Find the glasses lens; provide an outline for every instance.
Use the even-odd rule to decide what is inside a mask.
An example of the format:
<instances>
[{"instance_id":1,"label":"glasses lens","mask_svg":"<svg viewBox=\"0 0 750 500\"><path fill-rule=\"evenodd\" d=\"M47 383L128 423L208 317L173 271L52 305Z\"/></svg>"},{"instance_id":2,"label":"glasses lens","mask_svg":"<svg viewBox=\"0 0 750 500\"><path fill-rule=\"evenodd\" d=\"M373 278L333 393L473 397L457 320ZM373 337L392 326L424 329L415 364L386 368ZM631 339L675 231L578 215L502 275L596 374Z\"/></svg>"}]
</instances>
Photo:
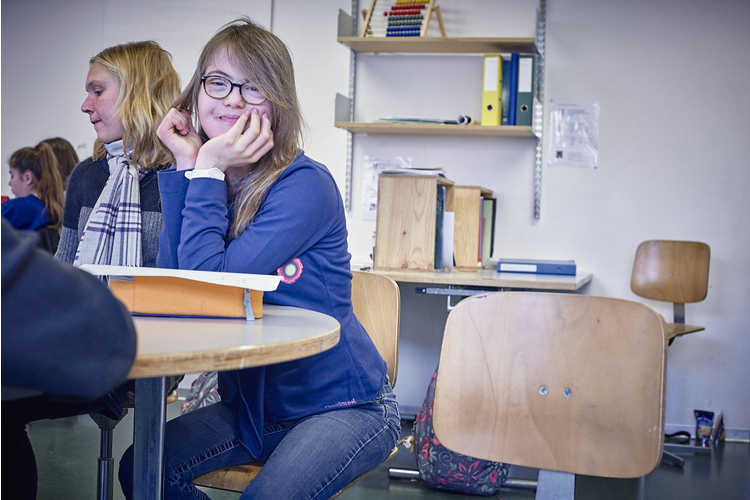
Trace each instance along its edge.
<instances>
[{"instance_id":1,"label":"glasses lens","mask_svg":"<svg viewBox=\"0 0 750 500\"><path fill-rule=\"evenodd\" d=\"M224 98L231 92L232 88L231 82L227 79L219 76L210 76L204 79L204 89L209 96L215 98Z\"/></svg>"},{"instance_id":2,"label":"glasses lens","mask_svg":"<svg viewBox=\"0 0 750 500\"><path fill-rule=\"evenodd\" d=\"M233 88L236 86L241 88L241 94L244 100L249 104L257 105L265 102L266 98L253 84L246 83L241 86L233 83L227 78L219 76L206 76L202 78L205 91L211 98L222 99L226 97L231 93Z\"/></svg>"},{"instance_id":3,"label":"glasses lens","mask_svg":"<svg viewBox=\"0 0 750 500\"><path fill-rule=\"evenodd\" d=\"M260 104L264 102L266 98L254 85L250 84L244 84L241 89L242 95L246 102L250 104Z\"/></svg>"}]
</instances>

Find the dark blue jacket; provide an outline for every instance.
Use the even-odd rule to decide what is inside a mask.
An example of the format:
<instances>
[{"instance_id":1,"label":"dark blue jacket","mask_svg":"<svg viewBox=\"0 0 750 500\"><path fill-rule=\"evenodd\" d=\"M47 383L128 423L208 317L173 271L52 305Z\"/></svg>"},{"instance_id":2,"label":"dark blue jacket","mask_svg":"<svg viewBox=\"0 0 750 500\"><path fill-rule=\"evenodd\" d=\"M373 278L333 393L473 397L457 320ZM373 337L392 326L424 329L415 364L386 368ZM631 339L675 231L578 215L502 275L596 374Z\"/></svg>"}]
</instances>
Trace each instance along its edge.
<instances>
[{"instance_id":1,"label":"dark blue jacket","mask_svg":"<svg viewBox=\"0 0 750 500\"><path fill-rule=\"evenodd\" d=\"M1 240L2 254L1 316L2 342L2 400L44 394L64 395L86 399L100 398L111 389L125 381L136 355L136 335L129 313L98 278L72 266L55 261L52 256L36 247L37 234L28 232L17 232L3 219Z\"/></svg>"},{"instance_id":2,"label":"dark blue jacket","mask_svg":"<svg viewBox=\"0 0 750 500\"><path fill-rule=\"evenodd\" d=\"M45 227L50 223L50 219L47 213L43 202L33 194L29 194L28 196L10 199L1 205L1 212L3 217L15 228L21 230L36 230Z\"/></svg>"}]
</instances>

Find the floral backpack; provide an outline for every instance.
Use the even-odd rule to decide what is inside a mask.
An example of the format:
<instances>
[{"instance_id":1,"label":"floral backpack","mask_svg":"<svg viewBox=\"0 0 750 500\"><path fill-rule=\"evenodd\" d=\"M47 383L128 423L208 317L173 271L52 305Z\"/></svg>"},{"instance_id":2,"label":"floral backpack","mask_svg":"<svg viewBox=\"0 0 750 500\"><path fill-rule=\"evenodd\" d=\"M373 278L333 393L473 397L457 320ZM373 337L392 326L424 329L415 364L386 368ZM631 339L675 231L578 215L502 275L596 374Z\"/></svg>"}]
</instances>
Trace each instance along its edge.
<instances>
[{"instance_id":1,"label":"floral backpack","mask_svg":"<svg viewBox=\"0 0 750 500\"><path fill-rule=\"evenodd\" d=\"M416 450L416 459L420 477L429 487L468 494L490 496L496 493L507 476L510 465L501 463L477 459L454 452L442 446L433 432L432 421L432 413L437 375L437 369L431 379L425 400L415 420L413 428Z\"/></svg>"},{"instance_id":2,"label":"floral backpack","mask_svg":"<svg viewBox=\"0 0 750 500\"><path fill-rule=\"evenodd\" d=\"M196 378L191 385L191 389L186 397L181 409L181 415L194 410L220 401L220 397L217 390L218 373L217 371L203 373Z\"/></svg>"}]
</instances>

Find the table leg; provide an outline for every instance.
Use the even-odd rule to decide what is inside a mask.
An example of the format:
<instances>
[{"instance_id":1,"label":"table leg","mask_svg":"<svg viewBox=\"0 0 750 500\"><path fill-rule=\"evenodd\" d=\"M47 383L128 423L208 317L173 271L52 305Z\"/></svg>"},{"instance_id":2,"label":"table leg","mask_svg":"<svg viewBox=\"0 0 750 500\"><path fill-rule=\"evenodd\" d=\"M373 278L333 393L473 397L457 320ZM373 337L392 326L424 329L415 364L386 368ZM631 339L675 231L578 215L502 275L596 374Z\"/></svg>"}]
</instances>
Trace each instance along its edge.
<instances>
[{"instance_id":1,"label":"table leg","mask_svg":"<svg viewBox=\"0 0 750 500\"><path fill-rule=\"evenodd\" d=\"M134 498L149 500L161 500L163 496L164 474L164 442L166 415L166 377L161 377L151 378L135 379L134 444L134 469L133 486Z\"/></svg>"}]
</instances>

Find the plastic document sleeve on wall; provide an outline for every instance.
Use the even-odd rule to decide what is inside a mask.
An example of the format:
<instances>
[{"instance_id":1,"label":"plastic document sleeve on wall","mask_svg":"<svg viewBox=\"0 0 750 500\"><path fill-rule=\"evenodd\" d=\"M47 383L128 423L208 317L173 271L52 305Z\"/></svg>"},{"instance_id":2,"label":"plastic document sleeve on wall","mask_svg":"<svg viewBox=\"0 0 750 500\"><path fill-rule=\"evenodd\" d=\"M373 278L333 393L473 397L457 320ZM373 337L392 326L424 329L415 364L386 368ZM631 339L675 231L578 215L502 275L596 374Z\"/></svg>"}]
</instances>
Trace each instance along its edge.
<instances>
[{"instance_id":1,"label":"plastic document sleeve on wall","mask_svg":"<svg viewBox=\"0 0 750 500\"><path fill-rule=\"evenodd\" d=\"M365 156L364 161L363 200L363 204L362 208L363 212L362 220L368 220L375 221L377 213L378 183L379 174L385 170L404 168L411 168L411 158L398 157L392 158L378 158Z\"/></svg>"},{"instance_id":2,"label":"plastic document sleeve on wall","mask_svg":"<svg viewBox=\"0 0 750 500\"><path fill-rule=\"evenodd\" d=\"M549 148L547 159L547 166L562 166L592 168L597 168L600 103L568 103L551 101L550 121Z\"/></svg>"}]
</instances>

